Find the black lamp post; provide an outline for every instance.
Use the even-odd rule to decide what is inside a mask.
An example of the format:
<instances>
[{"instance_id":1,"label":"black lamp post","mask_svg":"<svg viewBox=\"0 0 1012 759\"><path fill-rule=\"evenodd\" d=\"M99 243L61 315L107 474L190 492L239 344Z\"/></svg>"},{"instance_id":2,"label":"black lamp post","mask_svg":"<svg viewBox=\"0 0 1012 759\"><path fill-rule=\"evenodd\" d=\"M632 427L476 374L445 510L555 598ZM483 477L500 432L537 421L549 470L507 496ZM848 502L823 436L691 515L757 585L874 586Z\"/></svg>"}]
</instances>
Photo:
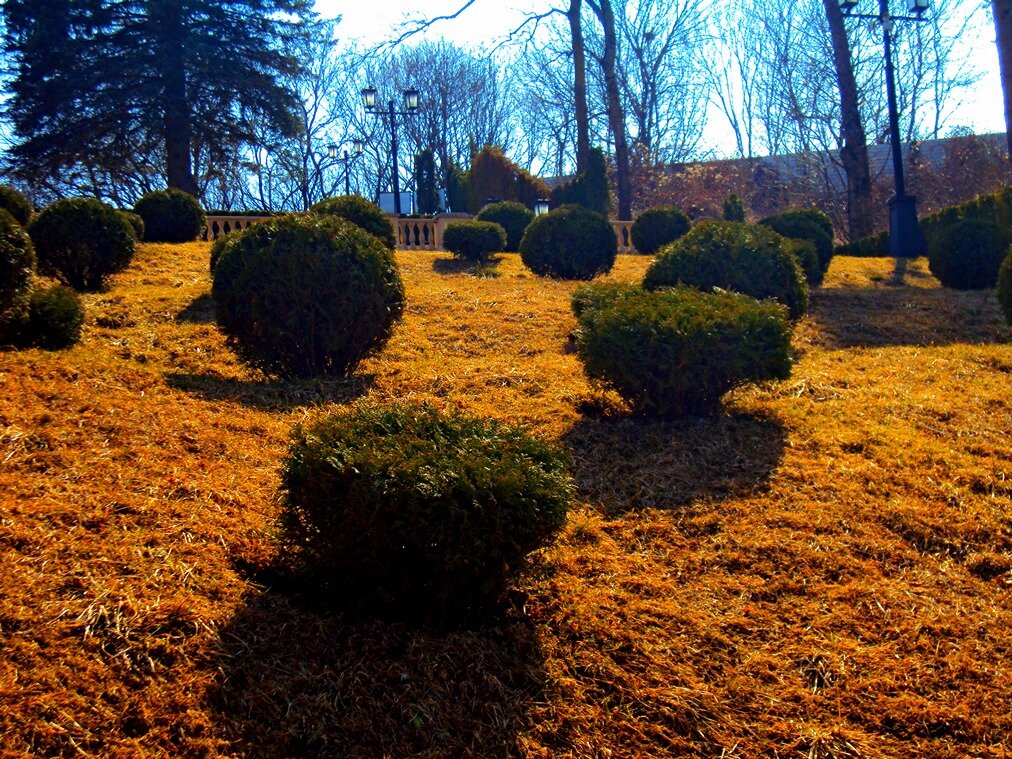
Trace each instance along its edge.
<instances>
[{"instance_id":1,"label":"black lamp post","mask_svg":"<svg viewBox=\"0 0 1012 759\"><path fill-rule=\"evenodd\" d=\"M354 156L350 156L347 148L343 152L343 157L338 160L338 146L333 143L329 144L327 148L328 157L333 161L343 163L344 167L345 195L350 195L350 173L351 163L363 153L364 147L364 141L356 138L353 142Z\"/></svg>"},{"instance_id":2,"label":"black lamp post","mask_svg":"<svg viewBox=\"0 0 1012 759\"><path fill-rule=\"evenodd\" d=\"M859 0L838 0L844 16L878 20L883 29L885 69L895 192L888 202L890 223L890 253L897 258L911 258L926 254L926 243L917 218L916 197L906 194L902 158L895 79L892 58L892 43L891 36L892 22L896 20L921 22L927 20L922 17L928 6L928 0L909 0L908 12L915 15L899 16L889 14L888 0L879 0L879 13L875 15L853 12Z\"/></svg>"},{"instance_id":3,"label":"black lamp post","mask_svg":"<svg viewBox=\"0 0 1012 759\"><path fill-rule=\"evenodd\" d=\"M376 110L376 89L370 86L361 91L364 105L368 112L381 118L388 114L391 131L391 147L394 205L395 214L399 216L401 211L399 184L397 127L396 117L406 117L415 115L417 111L419 94L417 90L413 87L403 91L403 111L395 111L394 100L389 100L387 112Z\"/></svg>"}]
</instances>

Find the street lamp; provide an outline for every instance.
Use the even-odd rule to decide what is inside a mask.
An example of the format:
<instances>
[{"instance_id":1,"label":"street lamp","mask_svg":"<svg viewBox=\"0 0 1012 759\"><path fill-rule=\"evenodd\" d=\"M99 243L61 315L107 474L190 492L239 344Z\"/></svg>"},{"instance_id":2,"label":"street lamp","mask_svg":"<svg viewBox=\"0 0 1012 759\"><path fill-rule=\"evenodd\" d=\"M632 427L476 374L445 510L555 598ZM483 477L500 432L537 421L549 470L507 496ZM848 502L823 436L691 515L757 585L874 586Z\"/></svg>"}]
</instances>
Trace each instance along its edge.
<instances>
[{"instance_id":1,"label":"street lamp","mask_svg":"<svg viewBox=\"0 0 1012 759\"><path fill-rule=\"evenodd\" d=\"M394 209L396 215L400 216L401 210L398 163L397 116L406 117L415 115L417 111L419 102L419 95L418 90L412 87L403 91L403 111L395 111L394 100L389 100L387 112L376 109L376 98L377 92L374 87L370 86L361 91L362 101L367 112L381 118L385 115L389 117L391 133L391 145Z\"/></svg>"},{"instance_id":2,"label":"street lamp","mask_svg":"<svg viewBox=\"0 0 1012 759\"><path fill-rule=\"evenodd\" d=\"M878 0L880 12L876 15L853 12L859 0L838 0L842 13L847 16L880 21L883 32L886 85L890 126L891 148L894 173L895 195L888 200L890 225L890 254L897 258L911 258L926 254L926 243L917 219L916 197L906 194L903 170L896 89L892 57L891 29L893 21L926 21L922 16L928 7L928 0L909 0L908 10L913 16L898 16L889 14L888 0Z\"/></svg>"},{"instance_id":3,"label":"street lamp","mask_svg":"<svg viewBox=\"0 0 1012 759\"><path fill-rule=\"evenodd\" d=\"M539 199L535 202L534 209L535 215L539 216L548 213L550 204L548 199Z\"/></svg>"}]
</instances>

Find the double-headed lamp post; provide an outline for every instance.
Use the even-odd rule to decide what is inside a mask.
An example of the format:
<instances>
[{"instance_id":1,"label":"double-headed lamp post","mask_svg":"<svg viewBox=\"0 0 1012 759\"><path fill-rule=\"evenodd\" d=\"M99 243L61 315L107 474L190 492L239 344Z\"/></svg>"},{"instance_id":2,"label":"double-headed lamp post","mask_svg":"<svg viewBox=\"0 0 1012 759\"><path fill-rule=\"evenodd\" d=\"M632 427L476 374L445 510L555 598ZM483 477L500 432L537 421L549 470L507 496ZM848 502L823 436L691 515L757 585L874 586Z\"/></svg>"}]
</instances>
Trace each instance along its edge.
<instances>
[{"instance_id":1,"label":"double-headed lamp post","mask_svg":"<svg viewBox=\"0 0 1012 759\"><path fill-rule=\"evenodd\" d=\"M928 0L909 0L908 12L913 15L902 16L890 15L888 0L878 0L879 10L878 15L853 12L859 0L838 0L844 16L878 20L881 24L883 32L886 83L890 128L891 146L894 175L895 194L889 201L890 233L890 254L897 258L911 258L926 254L926 243L918 222L916 208L916 197L906 194L903 169L896 89L892 57L892 42L891 37L892 23L897 20L918 22L925 21L923 15L928 8Z\"/></svg>"},{"instance_id":2,"label":"double-headed lamp post","mask_svg":"<svg viewBox=\"0 0 1012 759\"><path fill-rule=\"evenodd\" d=\"M344 163L345 195L350 195L350 169L352 161L362 155L364 148L364 141L360 139L353 139L353 143L354 156L350 156L347 148L343 152L343 157L338 159L338 146L334 143L329 144L327 148L327 155L332 161Z\"/></svg>"},{"instance_id":3,"label":"double-headed lamp post","mask_svg":"<svg viewBox=\"0 0 1012 759\"><path fill-rule=\"evenodd\" d=\"M406 117L415 115L417 111L419 95L418 91L413 87L403 91L403 111L395 110L394 100L389 100L387 112L376 109L376 89L372 86L362 89L361 93L366 111L381 118L388 114L391 132L391 144L394 210L398 217L401 213L398 165L397 116Z\"/></svg>"}]
</instances>

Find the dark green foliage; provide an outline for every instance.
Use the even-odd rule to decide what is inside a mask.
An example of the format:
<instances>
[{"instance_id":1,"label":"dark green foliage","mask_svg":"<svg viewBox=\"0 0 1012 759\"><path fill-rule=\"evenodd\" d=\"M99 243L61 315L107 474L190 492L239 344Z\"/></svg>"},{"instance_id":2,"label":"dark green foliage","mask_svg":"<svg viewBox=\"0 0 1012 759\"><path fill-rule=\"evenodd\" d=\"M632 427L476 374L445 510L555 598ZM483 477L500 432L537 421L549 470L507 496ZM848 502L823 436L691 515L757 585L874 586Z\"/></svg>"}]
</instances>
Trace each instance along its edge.
<instances>
[{"instance_id":1,"label":"dark green foliage","mask_svg":"<svg viewBox=\"0 0 1012 759\"><path fill-rule=\"evenodd\" d=\"M282 475L284 538L305 569L308 577L335 603L349 609L446 624L477 616L494 604L522 568L529 553L548 544L563 526L573 493L564 455L552 446L499 421L440 413L430 406L405 405L365 408L325 418L308 429L296 428Z\"/></svg>"},{"instance_id":2,"label":"dark green foliage","mask_svg":"<svg viewBox=\"0 0 1012 759\"><path fill-rule=\"evenodd\" d=\"M0 210L6 210L21 226L25 227L29 224L33 210L32 205L25 196L13 188L5 185L0 185Z\"/></svg>"},{"instance_id":3,"label":"dark green foliage","mask_svg":"<svg viewBox=\"0 0 1012 759\"><path fill-rule=\"evenodd\" d=\"M577 175L567 182L556 187L551 194L552 205L558 207L569 204L575 204L607 216L611 209L611 203L607 173L607 161L601 148L592 148L588 156L588 165L586 171Z\"/></svg>"},{"instance_id":4,"label":"dark green foliage","mask_svg":"<svg viewBox=\"0 0 1012 759\"><path fill-rule=\"evenodd\" d=\"M36 264L34 249L28 234L9 212L0 209L0 340L2 340L28 316L32 282Z\"/></svg>"},{"instance_id":5,"label":"dark green foliage","mask_svg":"<svg viewBox=\"0 0 1012 759\"><path fill-rule=\"evenodd\" d=\"M729 221L746 222L746 213L744 204L741 198L735 194L731 194L723 202L723 219Z\"/></svg>"},{"instance_id":6,"label":"dark green foliage","mask_svg":"<svg viewBox=\"0 0 1012 759\"><path fill-rule=\"evenodd\" d=\"M466 213L468 205L468 172L452 163L447 170L447 203L451 211L457 213Z\"/></svg>"},{"instance_id":7,"label":"dark green foliage","mask_svg":"<svg viewBox=\"0 0 1012 759\"><path fill-rule=\"evenodd\" d=\"M143 235L148 242L178 243L190 242L202 234L206 224L205 214L194 197L180 190L170 189L150 192L145 195L135 204L134 212L144 221Z\"/></svg>"},{"instance_id":8,"label":"dark green foliage","mask_svg":"<svg viewBox=\"0 0 1012 759\"><path fill-rule=\"evenodd\" d=\"M824 274L828 270L834 251L832 222L826 214L818 209L792 209L764 219L759 223L770 228L785 237L797 240L807 240L814 244L818 259L818 269L805 269L809 284L816 286L821 284Z\"/></svg>"},{"instance_id":9,"label":"dark green foliage","mask_svg":"<svg viewBox=\"0 0 1012 759\"><path fill-rule=\"evenodd\" d=\"M499 224L505 230L507 238L504 250L518 251L523 234L527 227L534 220L534 212L522 204L514 201L505 201L503 202L490 204L481 209L477 216L478 220Z\"/></svg>"},{"instance_id":10,"label":"dark green foliage","mask_svg":"<svg viewBox=\"0 0 1012 759\"><path fill-rule=\"evenodd\" d=\"M19 336L19 343L54 350L68 347L80 341L84 317L84 313L80 298L73 289L60 285L55 285L49 288L34 291L31 296L28 320Z\"/></svg>"},{"instance_id":11,"label":"dark green foliage","mask_svg":"<svg viewBox=\"0 0 1012 759\"><path fill-rule=\"evenodd\" d=\"M999 273L996 289L996 295L1004 311L1007 320L1012 326L1012 247L1010 247L1007 252Z\"/></svg>"},{"instance_id":12,"label":"dark green foliage","mask_svg":"<svg viewBox=\"0 0 1012 759\"><path fill-rule=\"evenodd\" d=\"M941 231L934 239L930 248L929 267L933 275L946 287L964 290L975 290L992 288L996 286L999 270L1009 246L1000 247L998 227L992 222L973 219L967 219L955 223Z\"/></svg>"},{"instance_id":13,"label":"dark green foliage","mask_svg":"<svg viewBox=\"0 0 1012 759\"><path fill-rule=\"evenodd\" d=\"M556 209L534 219L525 232L520 245L520 252L523 263L537 275L565 279L589 280L598 274L610 272L617 255L617 242L612 226L602 215L577 205L569 205Z\"/></svg>"},{"instance_id":14,"label":"dark green foliage","mask_svg":"<svg viewBox=\"0 0 1012 759\"><path fill-rule=\"evenodd\" d=\"M226 247L231 241L235 239L235 233L220 235L213 243L210 250L209 261L209 270L213 274L219 259L223 253Z\"/></svg>"},{"instance_id":15,"label":"dark green foliage","mask_svg":"<svg viewBox=\"0 0 1012 759\"><path fill-rule=\"evenodd\" d=\"M307 214L277 217L228 236L215 263L212 292L218 325L242 359L268 373L283 376L346 375L352 371L361 359L384 344L404 308L404 290L391 252L376 238L350 222L328 215Z\"/></svg>"},{"instance_id":16,"label":"dark green foliage","mask_svg":"<svg viewBox=\"0 0 1012 759\"><path fill-rule=\"evenodd\" d=\"M673 207L656 207L648 209L640 214L633 223L631 230L631 236L632 242L638 252L647 255L654 255L660 247L676 240L686 234L691 226L688 216L678 208Z\"/></svg>"},{"instance_id":17,"label":"dark green foliage","mask_svg":"<svg viewBox=\"0 0 1012 759\"><path fill-rule=\"evenodd\" d=\"M129 223L113 208L97 200L88 198L58 200L44 209L31 223L28 230L35 248L41 273L52 276L77 290L92 291L100 289L109 275L122 270L129 264L135 251L136 241Z\"/></svg>"},{"instance_id":18,"label":"dark green foliage","mask_svg":"<svg viewBox=\"0 0 1012 759\"><path fill-rule=\"evenodd\" d=\"M874 235L862 238L836 248L835 255L859 257L889 257L889 240L888 233L883 232Z\"/></svg>"},{"instance_id":19,"label":"dark green foliage","mask_svg":"<svg viewBox=\"0 0 1012 759\"><path fill-rule=\"evenodd\" d=\"M200 156L210 166L222 165L239 145L252 140L254 125L258 133L289 135L295 133L297 99L284 82L294 81L303 66L298 41L309 29L302 22L313 4L308 0L194 0L169 2L148 0L4 0L3 11L4 48L12 70L7 111L13 133L13 146L5 157L14 174L30 184L50 186L76 174L83 182L103 182L106 190L135 175L138 162L161 162L170 186L196 193L190 156Z\"/></svg>"},{"instance_id":20,"label":"dark green foliage","mask_svg":"<svg viewBox=\"0 0 1012 759\"><path fill-rule=\"evenodd\" d=\"M587 312L613 304L617 301L636 294L643 291L639 286L623 283L605 282L585 284L576 287L571 298L571 306L574 314L578 320Z\"/></svg>"},{"instance_id":21,"label":"dark green foliage","mask_svg":"<svg viewBox=\"0 0 1012 759\"><path fill-rule=\"evenodd\" d=\"M439 209L439 200L436 176L436 166L432 148L426 148L415 156L415 163L416 197L418 210L422 215L435 214Z\"/></svg>"},{"instance_id":22,"label":"dark green foliage","mask_svg":"<svg viewBox=\"0 0 1012 759\"><path fill-rule=\"evenodd\" d=\"M810 240L785 237L785 244L788 250L792 252L798 261L805 275L807 283L814 288L822 284L824 274L815 244Z\"/></svg>"},{"instance_id":23,"label":"dark green foliage","mask_svg":"<svg viewBox=\"0 0 1012 759\"><path fill-rule=\"evenodd\" d=\"M697 224L687 235L661 249L647 271L642 285L649 290L683 284L706 292L716 288L742 293L760 299L775 298L788 307L792 319L798 319L804 314L808 301L808 290L800 264L782 236L763 226L748 223L705 221Z\"/></svg>"},{"instance_id":24,"label":"dark green foliage","mask_svg":"<svg viewBox=\"0 0 1012 759\"><path fill-rule=\"evenodd\" d=\"M506 233L502 226L496 223L485 221L469 220L448 223L443 234L443 248L459 257L479 262L487 260L492 254L506 249Z\"/></svg>"},{"instance_id":25,"label":"dark green foliage","mask_svg":"<svg viewBox=\"0 0 1012 759\"><path fill-rule=\"evenodd\" d=\"M394 228L388 216L382 211L378 205L356 195L325 199L312 206L311 213L336 217L347 220L379 239L385 247L391 250L395 249L396 239Z\"/></svg>"},{"instance_id":26,"label":"dark green foliage","mask_svg":"<svg viewBox=\"0 0 1012 759\"><path fill-rule=\"evenodd\" d=\"M588 376L609 383L639 413L666 418L713 413L719 409L722 395L743 383L787 378L791 369L790 330L786 309L779 304L732 293L703 293L687 287L652 291L614 290L604 295L613 299L582 312L577 349Z\"/></svg>"},{"instance_id":27,"label":"dark green foliage","mask_svg":"<svg viewBox=\"0 0 1012 759\"><path fill-rule=\"evenodd\" d=\"M144 240L145 230L145 225L143 220L138 214L120 210L118 212L121 216L130 226L134 234L135 239L139 242Z\"/></svg>"}]
</instances>

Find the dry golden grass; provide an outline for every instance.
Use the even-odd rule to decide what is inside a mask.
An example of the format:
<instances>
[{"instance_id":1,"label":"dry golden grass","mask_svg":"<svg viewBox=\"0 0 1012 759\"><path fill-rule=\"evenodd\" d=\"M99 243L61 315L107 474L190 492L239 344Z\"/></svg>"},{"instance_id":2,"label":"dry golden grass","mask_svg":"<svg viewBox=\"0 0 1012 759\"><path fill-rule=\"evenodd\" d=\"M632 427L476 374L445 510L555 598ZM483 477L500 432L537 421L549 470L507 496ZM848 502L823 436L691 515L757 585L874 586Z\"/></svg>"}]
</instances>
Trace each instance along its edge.
<instances>
[{"instance_id":1,"label":"dry golden grass","mask_svg":"<svg viewBox=\"0 0 1012 759\"><path fill-rule=\"evenodd\" d=\"M991 295L943 292L917 261L894 288L889 260L837 259L795 338L801 357L790 381L734 394L722 418L668 424L627 419L612 397L589 387L569 346L571 284L535 279L506 255L496 277L474 277L443 254L399 253L410 307L389 345L350 381L275 382L251 374L236 362L213 325L204 245L146 246L109 292L88 297L85 342L69 351L0 353L0 754L14 756L410 756L1004 757L1012 739L1012 338ZM296 606L289 596L254 582L271 559L278 467L291 426L346 403L409 399L517 420L571 448L581 501L560 544L543 555L507 618L491 629L443 634L386 623L354 623ZM635 281L648 261L623 255L612 277Z\"/></svg>"}]
</instances>

